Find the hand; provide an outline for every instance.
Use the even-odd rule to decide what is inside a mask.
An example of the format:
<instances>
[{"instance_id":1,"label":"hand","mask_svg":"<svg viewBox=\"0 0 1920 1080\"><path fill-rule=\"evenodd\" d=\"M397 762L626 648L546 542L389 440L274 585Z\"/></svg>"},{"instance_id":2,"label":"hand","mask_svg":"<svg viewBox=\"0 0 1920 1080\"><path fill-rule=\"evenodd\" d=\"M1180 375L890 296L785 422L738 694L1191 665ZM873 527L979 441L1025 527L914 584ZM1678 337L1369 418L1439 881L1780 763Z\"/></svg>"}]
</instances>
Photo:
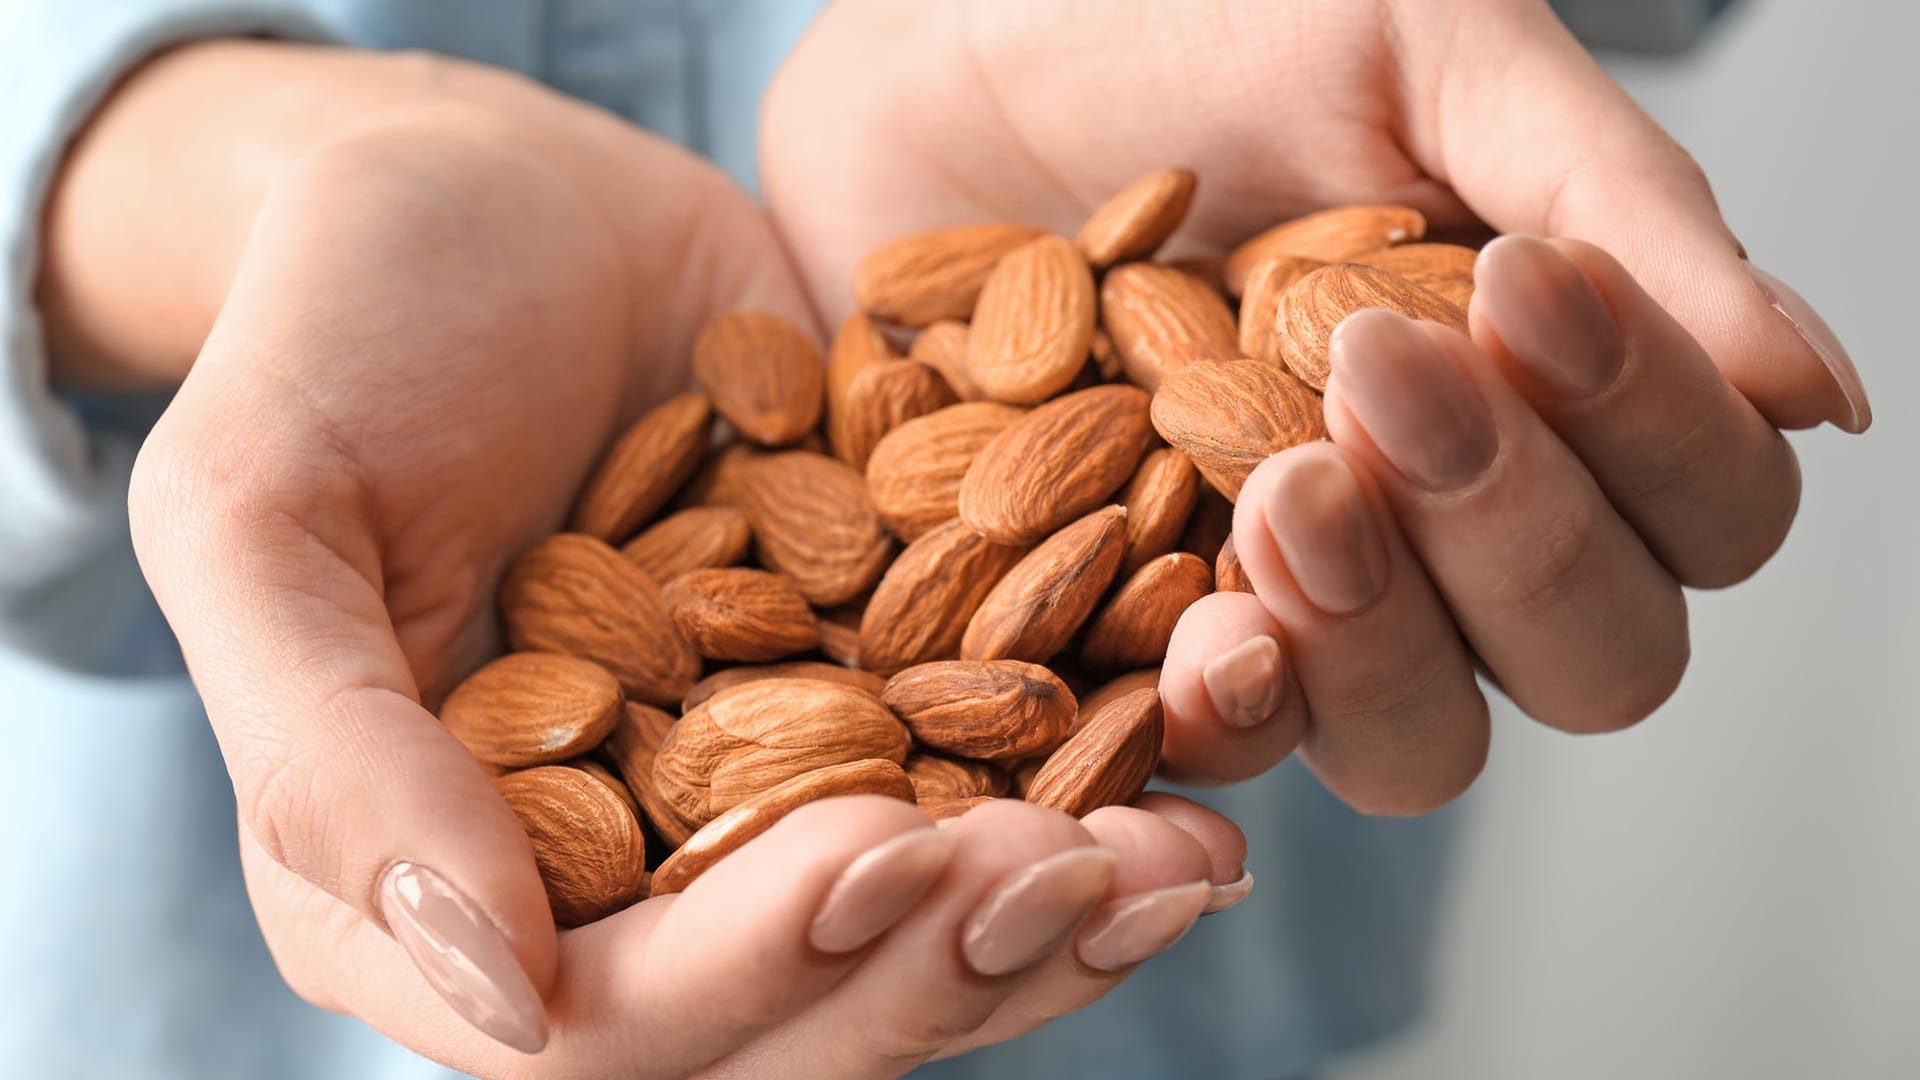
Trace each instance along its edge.
<instances>
[{"instance_id":1,"label":"hand","mask_svg":"<svg viewBox=\"0 0 1920 1080\"><path fill-rule=\"evenodd\" d=\"M423 1054L480 1075L897 1075L925 1056L1014 1035L1095 998L1185 928L1245 855L1233 826L1188 804L1150 801L1076 821L1035 806L997 804L939 832L914 807L884 800L831 800L800 811L677 896L647 902L580 930L557 934L525 835L481 768L427 710L452 682L497 650L491 591L510 557L559 525L578 483L622 423L683 382L691 338L708 316L745 307L809 318L765 218L712 168L605 115L503 75L448 62L249 43L217 43L175 51L129 79L72 154L50 215L43 292L65 382L120 386L185 377L138 459L129 501L136 550L203 697L236 788L244 869L264 935L286 979L311 1002L354 1014Z\"/></svg>"},{"instance_id":2,"label":"hand","mask_svg":"<svg viewBox=\"0 0 1920 1080\"><path fill-rule=\"evenodd\" d=\"M1329 204L1387 202L1419 207L1440 230L1495 229L1556 239L1502 238L1481 254L1469 339L1377 312L1354 316L1338 334L1326 402L1332 441L1280 453L1253 475L1239 501L1233 537L1258 594L1213 594L1191 608L1177 630L1160 683L1170 711L1164 758L1171 772L1203 782L1249 777L1296 749L1337 795L1369 813L1419 813L1464 791L1483 765L1489 733L1477 666L1535 718L1569 731L1612 731L1645 717L1673 691L1689 655L1682 586L1727 586L1753 573L1781 543L1798 504L1798 466L1779 430L1828 422L1859 432L1871 419L1861 382L1834 336L1794 292L1748 265L1696 165L1598 69L1538 0L1446 4L1415 0L1253 0L899 4L842 0L825 14L774 83L764 115L762 178L777 220L823 312L835 317L850 304L846 283L862 251L913 230L974 220L1017 219L1071 234L1094 206L1139 174L1177 163L1199 174L1200 191L1174 247L1217 252L1275 222Z\"/></svg>"}]
</instances>

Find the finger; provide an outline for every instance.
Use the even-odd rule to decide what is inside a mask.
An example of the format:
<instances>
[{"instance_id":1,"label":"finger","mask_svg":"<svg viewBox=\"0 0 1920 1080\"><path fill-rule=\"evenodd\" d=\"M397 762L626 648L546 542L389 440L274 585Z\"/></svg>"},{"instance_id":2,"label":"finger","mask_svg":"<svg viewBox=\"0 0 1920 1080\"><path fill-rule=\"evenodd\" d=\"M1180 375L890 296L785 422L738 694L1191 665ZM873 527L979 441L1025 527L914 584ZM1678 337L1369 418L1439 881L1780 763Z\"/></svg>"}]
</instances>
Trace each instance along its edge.
<instances>
[{"instance_id":1,"label":"finger","mask_svg":"<svg viewBox=\"0 0 1920 1080\"><path fill-rule=\"evenodd\" d=\"M1593 61L1542 3L1506 4L1504 18L1477 18L1470 30L1455 23L1453 40L1470 41L1479 55L1499 58L1497 66L1463 61L1453 50L1434 50L1413 59L1412 81L1432 89L1406 96L1415 111L1415 155L1456 189L1477 214L1497 229L1587 240L1615 254L1629 271L1700 343L1729 380L1774 424L1797 429L1829 421L1848 431L1864 431L1872 416L1859 376L1840 342L1803 300L1775 278L1756 271L1723 220L1706 178L1696 163ZM1412 6L1413 18L1458 20L1479 9Z\"/></svg>"},{"instance_id":2,"label":"finger","mask_svg":"<svg viewBox=\"0 0 1920 1080\"><path fill-rule=\"evenodd\" d=\"M1306 703L1287 667L1283 630L1254 595L1224 591L1200 598L1182 614L1171 637L1159 685L1166 715L1161 767L1168 776L1189 783L1230 783L1261 774L1293 752L1306 730Z\"/></svg>"},{"instance_id":3,"label":"finger","mask_svg":"<svg viewBox=\"0 0 1920 1080\"><path fill-rule=\"evenodd\" d=\"M1231 820L1214 810L1184 797L1165 792L1149 791L1134 800L1130 805L1153 814L1185 831L1201 844L1210 859L1209 879L1215 888L1207 909L1209 913L1222 910L1244 898L1251 888L1251 877L1245 866L1248 856L1247 840L1242 830Z\"/></svg>"},{"instance_id":4,"label":"finger","mask_svg":"<svg viewBox=\"0 0 1920 1080\"><path fill-rule=\"evenodd\" d=\"M1249 476L1236 505L1233 542L1259 599L1285 631L1293 673L1304 693L1311 719L1300 750L1306 763L1335 795L1366 814L1411 814L1429 811L1465 791L1484 765L1489 739L1489 713L1458 631L1357 458L1340 446L1323 442L1293 448L1267 459Z\"/></svg>"},{"instance_id":5,"label":"finger","mask_svg":"<svg viewBox=\"0 0 1920 1080\"><path fill-rule=\"evenodd\" d=\"M1335 332L1327 405L1328 431L1377 477L1399 523L1477 653L1521 709L1552 726L1578 732L1615 730L1643 719L1675 689L1688 657L1686 607L1678 585L1613 509L1580 462L1465 337L1449 329L1374 308L1348 317Z\"/></svg>"}]
</instances>

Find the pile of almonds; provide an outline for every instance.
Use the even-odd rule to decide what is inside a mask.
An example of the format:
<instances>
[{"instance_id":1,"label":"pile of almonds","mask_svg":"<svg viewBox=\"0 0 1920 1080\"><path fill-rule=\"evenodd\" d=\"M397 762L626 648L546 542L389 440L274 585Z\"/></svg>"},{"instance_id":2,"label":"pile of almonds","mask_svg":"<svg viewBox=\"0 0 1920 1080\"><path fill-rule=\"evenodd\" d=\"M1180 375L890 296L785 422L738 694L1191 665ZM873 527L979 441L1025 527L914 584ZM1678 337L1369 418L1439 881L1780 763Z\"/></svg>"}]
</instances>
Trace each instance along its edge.
<instances>
[{"instance_id":1,"label":"pile of almonds","mask_svg":"<svg viewBox=\"0 0 1920 1080\"><path fill-rule=\"evenodd\" d=\"M700 388L644 415L608 452L578 498L567 531L536 543L511 565L498 596L509 654L479 669L444 700L442 722L497 774L497 787L524 824L560 924L589 923L646 896L674 892L796 807L826 796L868 792L912 801L942 821L988 798L1019 797L1077 815L1137 797L1155 769L1163 731L1157 672L1178 616L1214 588L1249 590L1229 540L1232 500L1255 465L1278 450L1321 437L1329 335L1347 313L1375 305L1464 329L1474 251L1421 242L1426 222L1410 208L1354 205L1279 224L1220 259L1148 261L1183 219L1196 187L1192 173L1172 169L1139 179L1095 212L1073 241L1019 224L966 225L906 237L868 255L852 283L862 311L842 324L825 359L805 332L771 315L744 312L714 320L697 339L692 367Z\"/></svg>"}]
</instances>

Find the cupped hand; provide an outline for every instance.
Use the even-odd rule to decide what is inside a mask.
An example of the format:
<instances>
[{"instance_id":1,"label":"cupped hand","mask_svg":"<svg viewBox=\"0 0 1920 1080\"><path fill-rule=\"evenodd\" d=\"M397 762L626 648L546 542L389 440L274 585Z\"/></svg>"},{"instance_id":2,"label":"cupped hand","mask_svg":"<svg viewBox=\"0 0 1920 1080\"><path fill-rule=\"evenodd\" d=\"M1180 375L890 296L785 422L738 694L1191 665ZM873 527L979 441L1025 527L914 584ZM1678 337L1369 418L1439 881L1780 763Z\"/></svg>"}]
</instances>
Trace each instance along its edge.
<instances>
[{"instance_id":1,"label":"cupped hand","mask_svg":"<svg viewBox=\"0 0 1920 1080\"><path fill-rule=\"evenodd\" d=\"M1465 790L1485 761L1489 726L1478 670L1539 720L1569 731L1610 731L1643 719L1673 691L1689 656L1683 586L1722 587L1751 575L1782 542L1798 505L1798 466L1780 430L1828 422L1857 433L1871 421L1864 389L1839 342L1798 294L1748 263L1695 163L1596 66L1539 0L1445 3L1416 0L1251 0L917 4L843 0L825 14L776 80L765 109L761 174L776 218L822 311L832 318L852 304L845 284L864 250L917 229L981 220L1022 220L1072 235L1092 208L1140 174L1177 163L1201 177L1197 198L1167 252L1218 252L1276 222L1329 204L1396 203L1420 208L1438 233L1513 232L1481 252L1468 337L1379 311L1356 314L1337 333L1326 401L1330 440L1278 454L1251 477L1237 505L1234 542L1257 593L1207 596L1182 618L1163 673L1169 771L1197 781L1239 780L1298 750L1335 793L1370 813L1419 813Z\"/></svg>"}]
</instances>

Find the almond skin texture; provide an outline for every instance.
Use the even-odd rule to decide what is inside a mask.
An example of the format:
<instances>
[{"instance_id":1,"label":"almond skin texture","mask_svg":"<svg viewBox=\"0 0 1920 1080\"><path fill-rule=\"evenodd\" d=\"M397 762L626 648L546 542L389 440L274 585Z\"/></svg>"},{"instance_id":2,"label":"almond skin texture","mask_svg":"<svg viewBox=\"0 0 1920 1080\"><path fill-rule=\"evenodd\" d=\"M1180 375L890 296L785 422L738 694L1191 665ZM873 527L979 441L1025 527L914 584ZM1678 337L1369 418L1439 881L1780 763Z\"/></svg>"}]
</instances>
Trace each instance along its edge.
<instances>
[{"instance_id":1,"label":"almond skin texture","mask_svg":"<svg viewBox=\"0 0 1920 1080\"><path fill-rule=\"evenodd\" d=\"M652 878L651 895L658 896L680 892L719 861L769 829L794 809L820 799L846 795L869 794L913 801L913 787L899 764L889 760L863 760L817 769L795 777L737 805L703 827L660 864Z\"/></svg>"},{"instance_id":2,"label":"almond skin texture","mask_svg":"<svg viewBox=\"0 0 1920 1080\"><path fill-rule=\"evenodd\" d=\"M713 407L705 395L694 393L674 397L641 417L607 452L576 502L568 528L611 543L624 540L660 510L696 470L708 443Z\"/></svg>"},{"instance_id":3,"label":"almond skin texture","mask_svg":"<svg viewBox=\"0 0 1920 1080\"><path fill-rule=\"evenodd\" d=\"M733 440L711 453L682 491L677 503L680 508L687 508L734 505L738 502L740 479L750 464L767 456L767 452L749 442Z\"/></svg>"},{"instance_id":4,"label":"almond skin texture","mask_svg":"<svg viewBox=\"0 0 1920 1080\"><path fill-rule=\"evenodd\" d=\"M818 621L803 595L789 579L749 567L692 570L668 582L662 591L675 625L701 656L716 660L756 662L772 661L817 647L820 635Z\"/></svg>"},{"instance_id":5,"label":"almond skin texture","mask_svg":"<svg viewBox=\"0 0 1920 1080\"><path fill-rule=\"evenodd\" d=\"M1127 694L1143 688L1157 689L1161 676L1161 667L1155 666L1119 675L1097 686L1082 696L1080 710L1073 729L1075 734L1093 717L1098 714L1114 701ZM1035 770L1045 761L1036 760L1032 762Z\"/></svg>"},{"instance_id":6,"label":"almond skin texture","mask_svg":"<svg viewBox=\"0 0 1920 1080\"><path fill-rule=\"evenodd\" d=\"M738 508L726 504L682 510L652 525L624 546L621 553L656 581L664 582L692 570L732 566L744 560L751 545L752 536L746 517Z\"/></svg>"},{"instance_id":7,"label":"almond skin texture","mask_svg":"<svg viewBox=\"0 0 1920 1080\"><path fill-rule=\"evenodd\" d=\"M910 667L891 678L881 699L906 725L919 744L960 757L1007 763L1051 753L1067 736L1077 712L1077 700L1058 676L1041 665L1012 661L943 661Z\"/></svg>"},{"instance_id":8,"label":"almond skin texture","mask_svg":"<svg viewBox=\"0 0 1920 1080\"><path fill-rule=\"evenodd\" d=\"M904 770L914 790L916 803L924 804L979 797L1004 797L1011 790L1011 779L1005 771L985 762L955 758L933 753L916 752L908 754Z\"/></svg>"},{"instance_id":9,"label":"almond skin texture","mask_svg":"<svg viewBox=\"0 0 1920 1080\"><path fill-rule=\"evenodd\" d=\"M967 353L969 332L967 324L954 320L942 320L927 327L916 336L908 351L908 358L935 368L948 383L958 400L965 402L982 400L987 396L972 380L967 371Z\"/></svg>"},{"instance_id":10,"label":"almond skin texture","mask_svg":"<svg viewBox=\"0 0 1920 1080\"><path fill-rule=\"evenodd\" d=\"M1443 243L1411 243L1382 249L1351 257L1348 261L1386 271L1430 289L1444 283L1473 279L1478 253L1475 249L1459 245Z\"/></svg>"},{"instance_id":11,"label":"almond skin texture","mask_svg":"<svg viewBox=\"0 0 1920 1080\"><path fill-rule=\"evenodd\" d=\"M561 653L592 661L613 675L630 698L660 705L676 704L699 676L700 658L675 628L657 585L646 573L599 540L579 534L563 533L541 541L517 557L501 583L498 600L507 639L513 650Z\"/></svg>"},{"instance_id":12,"label":"almond skin texture","mask_svg":"<svg viewBox=\"0 0 1920 1080\"><path fill-rule=\"evenodd\" d=\"M976 534L961 521L952 520L917 539L903 551L881 580L861 620L859 653L864 667L887 675L917 663L958 658L968 623L995 585L1029 552L1029 547L997 545Z\"/></svg>"},{"instance_id":13,"label":"almond skin texture","mask_svg":"<svg viewBox=\"0 0 1920 1080\"><path fill-rule=\"evenodd\" d=\"M791 451L759 458L741 469L737 498L753 529L756 552L762 565L790 577L808 601L817 606L831 606L851 600L877 581L892 554L892 540L869 498L862 477L837 459L806 451Z\"/></svg>"},{"instance_id":14,"label":"almond skin texture","mask_svg":"<svg viewBox=\"0 0 1920 1080\"><path fill-rule=\"evenodd\" d=\"M1277 334L1281 358L1292 373L1314 390L1323 391L1330 373L1329 344L1335 328L1349 315L1363 308L1378 307L1390 309L1412 318L1440 323L1467 334L1466 312L1432 292L1386 271L1345 263L1315 271L1296 283L1282 298L1278 311Z\"/></svg>"},{"instance_id":15,"label":"almond skin texture","mask_svg":"<svg viewBox=\"0 0 1920 1080\"><path fill-rule=\"evenodd\" d=\"M1049 757L1036 774L1026 794L1027 801L1079 817L1106 806L1127 804L1143 791L1157 764L1163 733L1163 709L1157 690L1140 688L1116 698L1090 717L1072 737Z\"/></svg>"},{"instance_id":16,"label":"almond skin texture","mask_svg":"<svg viewBox=\"0 0 1920 1080\"><path fill-rule=\"evenodd\" d=\"M491 764L519 767L563 762L598 745L613 729L622 712L623 694L615 677L594 663L573 657L534 652L505 655L479 668L448 695L441 708L441 721L478 759Z\"/></svg>"},{"instance_id":17,"label":"almond skin texture","mask_svg":"<svg viewBox=\"0 0 1920 1080\"><path fill-rule=\"evenodd\" d=\"M1126 547L1120 574L1129 575L1150 560L1174 550L1193 510L1200 491L1200 477L1191 460L1183 451L1165 446L1146 455L1119 500L1128 511Z\"/></svg>"},{"instance_id":18,"label":"almond skin texture","mask_svg":"<svg viewBox=\"0 0 1920 1080\"><path fill-rule=\"evenodd\" d=\"M938 411L959 401L946 380L935 369L915 361L895 360L869 366L856 376L848 391L842 459L856 470L865 470L874 447L887 434L905 422Z\"/></svg>"},{"instance_id":19,"label":"almond skin texture","mask_svg":"<svg viewBox=\"0 0 1920 1080\"><path fill-rule=\"evenodd\" d=\"M675 724L656 755L652 779L662 797L687 821L700 826L742 801L812 769L870 758L902 763L909 745L908 733L895 716L869 693L835 682L804 679L770 679L750 682L718 693Z\"/></svg>"},{"instance_id":20,"label":"almond skin texture","mask_svg":"<svg viewBox=\"0 0 1920 1080\"><path fill-rule=\"evenodd\" d=\"M972 316L977 298L992 271L1005 255L1043 235L1042 230L1019 224L993 223L937 229L908 236L873 251L862 260L854 272L853 290L860 307L871 315L917 328L942 319L966 320Z\"/></svg>"},{"instance_id":21,"label":"almond skin texture","mask_svg":"<svg viewBox=\"0 0 1920 1080\"><path fill-rule=\"evenodd\" d=\"M980 451L966 473L959 494L959 517L976 531L1001 545L1032 544L1104 503L1130 479L1151 437L1150 397L1137 387L1116 384L1098 386L1061 397L1037 408L1006 428Z\"/></svg>"},{"instance_id":22,"label":"almond skin texture","mask_svg":"<svg viewBox=\"0 0 1920 1080\"><path fill-rule=\"evenodd\" d=\"M951 406L902 423L882 438L867 461L866 477L871 499L889 529L903 541L911 542L958 515L959 493L964 476L979 452L996 436L1025 414L1024 409L992 402L971 402Z\"/></svg>"},{"instance_id":23,"label":"almond skin texture","mask_svg":"<svg viewBox=\"0 0 1920 1080\"><path fill-rule=\"evenodd\" d=\"M1150 560L1127 579L1088 625L1079 655L1090 668L1111 669L1133 668L1162 662L1178 619L1190 604L1214 590L1214 571L1207 562L1190 553L1175 552Z\"/></svg>"},{"instance_id":24,"label":"almond skin texture","mask_svg":"<svg viewBox=\"0 0 1920 1080\"><path fill-rule=\"evenodd\" d=\"M1013 659L1042 664L1063 648L1089 615L1118 572L1125 545L1126 513L1123 507L1109 506L1085 516L1049 538L1019 562L991 591L970 620L962 640L961 657L967 659Z\"/></svg>"},{"instance_id":25,"label":"almond skin texture","mask_svg":"<svg viewBox=\"0 0 1920 1080\"><path fill-rule=\"evenodd\" d=\"M569 767L580 770L606 786L618 796L637 821L641 819L643 812L639 804L625 783L611 770L599 762L589 758L579 758L568 763Z\"/></svg>"},{"instance_id":26,"label":"almond skin texture","mask_svg":"<svg viewBox=\"0 0 1920 1080\"><path fill-rule=\"evenodd\" d=\"M867 368L897 358L886 337L867 315L856 312L844 321L830 344L827 363L827 435L832 451L843 460L850 460L845 451L848 399L853 381Z\"/></svg>"},{"instance_id":27,"label":"almond skin texture","mask_svg":"<svg viewBox=\"0 0 1920 1080\"><path fill-rule=\"evenodd\" d=\"M1301 256L1279 256L1257 264L1249 274L1239 310L1238 345L1241 355L1280 367L1284 366L1278 339L1278 312L1281 299L1288 289L1308 274L1328 264Z\"/></svg>"},{"instance_id":28,"label":"almond skin texture","mask_svg":"<svg viewBox=\"0 0 1920 1080\"><path fill-rule=\"evenodd\" d=\"M1176 168L1157 171L1135 180L1097 209L1085 222L1074 241L1090 265L1099 270L1120 261L1149 257L1178 227L1190 207L1197 180L1190 170Z\"/></svg>"},{"instance_id":29,"label":"almond skin texture","mask_svg":"<svg viewBox=\"0 0 1920 1080\"><path fill-rule=\"evenodd\" d=\"M642 897L645 868L644 843L638 822L618 794L586 772L563 766L544 766L497 777L495 787L519 819L529 838L557 925L570 928L592 922L631 904Z\"/></svg>"},{"instance_id":30,"label":"almond skin texture","mask_svg":"<svg viewBox=\"0 0 1920 1080\"><path fill-rule=\"evenodd\" d=\"M682 703L683 710L690 711L721 691L749 682L777 678L802 678L839 682L879 698L886 684L886 677L876 673L820 661L790 661L782 663L733 667L716 672L697 683Z\"/></svg>"},{"instance_id":31,"label":"almond skin texture","mask_svg":"<svg viewBox=\"0 0 1920 1080\"><path fill-rule=\"evenodd\" d=\"M1164 384L1152 402L1153 423L1163 438L1186 453L1211 486L1230 499L1236 498L1243 483L1260 462L1281 450L1326 436L1321 399L1289 374L1257 361L1244 360L1229 364L1190 365Z\"/></svg>"},{"instance_id":32,"label":"almond skin texture","mask_svg":"<svg viewBox=\"0 0 1920 1080\"><path fill-rule=\"evenodd\" d=\"M629 701L622 717L603 746L604 753L612 762L656 833L672 847L684 842L693 830L673 809L652 790L651 774L654 760L660 745L675 722L674 717L658 708Z\"/></svg>"},{"instance_id":33,"label":"almond skin texture","mask_svg":"<svg viewBox=\"0 0 1920 1080\"><path fill-rule=\"evenodd\" d=\"M821 351L806 333L780 317L758 312L743 312L716 318L702 330L695 342L692 365L693 375L711 399L716 410L745 437L763 445L780 446L795 442L816 426L824 406L826 378Z\"/></svg>"},{"instance_id":34,"label":"almond skin texture","mask_svg":"<svg viewBox=\"0 0 1920 1080\"><path fill-rule=\"evenodd\" d=\"M1169 266L1142 263L1119 266L1108 272L1100 288L1100 312L1103 327L1111 337L1129 380L1150 391L1160 383L1171 349L1199 341L1231 348L1237 345L1238 331L1233 313L1219 293L1199 279Z\"/></svg>"},{"instance_id":35,"label":"almond skin texture","mask_svg":"<svg viewBox=\"0 0 1920 1080\"><path fill-rule=\"evenodd\" d=\"M1298 255L1334 264L1392 245L1420 240L1426 232L1426 219L1416 210L1399 206L1363 205L1331 208L1275 226L1240 245L1229 255L1224 268L1224 281L1234 296L1242 295L1252 270L1259 262L1281 255Z\"/></svg>"},{"instance_id":36,"label":"almond skin texture","mask_svg":"<svg viewBox=\"0 0 1920 1080\"><path fill-rule=\"evenodd\" d=\"M965 798L923 801L918 804L921 810L938 826L943 827L951 821L958 818L982 803L990 801L995 796L981 795Z\"/></svg>"},{"instance_id":37,"label":"almond skin texture","mask_svg":"<svg viewBox=\"0 0 1920 1080\"><path fill-rule=\"evenodd\" d=\"M1254 589L1237 555L1232 537L1230 535L1220 548L1214 564L1215 591L1253 593Z\"/></svg>"},{"instance_id":38,"label":"almond skin texture","mask_svg":"<svg viewBox=\"0 0 1920 1080\"><path fill-rule=\"evenodd\" d=\"M1097 316L1093 277L1083 257L1067 240L1056 236L1045 236L1008 254L995 268L982 289L968 335L967 372L972 382L991 398L1018 405L1041 402L1067 388L1085 365Z\"/></svg>"}]
</instances>

